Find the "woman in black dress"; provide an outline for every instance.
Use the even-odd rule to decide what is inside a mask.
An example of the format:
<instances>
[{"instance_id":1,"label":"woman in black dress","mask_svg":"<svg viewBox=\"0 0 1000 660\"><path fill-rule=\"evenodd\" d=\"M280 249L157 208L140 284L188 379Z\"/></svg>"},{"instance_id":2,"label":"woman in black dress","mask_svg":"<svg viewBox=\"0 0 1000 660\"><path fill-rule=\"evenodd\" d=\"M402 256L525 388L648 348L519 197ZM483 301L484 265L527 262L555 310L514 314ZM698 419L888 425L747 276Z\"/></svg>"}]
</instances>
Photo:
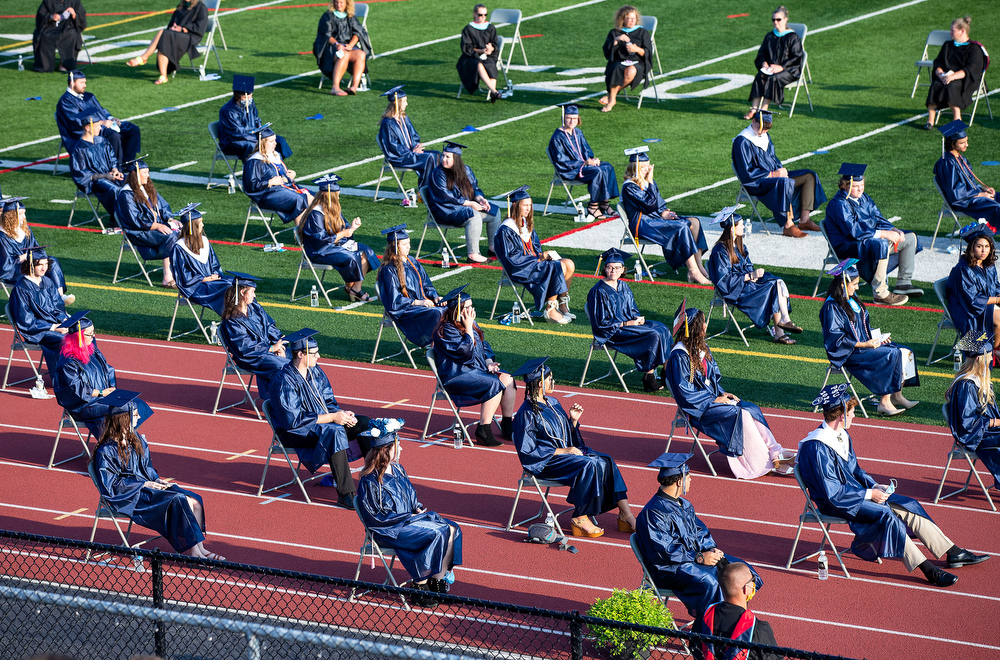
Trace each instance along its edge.
<instances>
[{"instance_id":1,"label":"woman in black dress","mask_svg":"<svg viewBox=\"0 0 1000 660\"><path fill-rule=\"evenodd\" d=\"M970 42L969 34L971 21L969 15L952 22L950 30L953 41L945 42L933 63L933 71L932 80L926 103L929 113L928 120L924 128L929 131L934 125L938 110L950 107L955 120L961 120L961 111L971 103L973 95L979 88L985 68L982 48L976 43Z\"/></svg>"},{"instance_id":2,"label":"woman in black dress","mask_svg":"<svg viewBox=\"0 0 1000 660\"><path fill-rule=\"evenodd\" d=\"M617 94L627 85L633 90L642 83L652 66L652 48L650 34L639 25L641 17L637 9L629 5L624 5L617 12L615 18L615 26L609 33L602 49L608 62L605 73L607 95L601 98L602 112L608 112L615 106Z\"/></svg>"},{"instance_id":3,"label":"woman in black dress","mask_svg":"<svg viewBox=\"0 0 1000 660\"><path fill-rule=\"evenodd\" d=\"M174 11L166 28L158 32L144 53L128 61L127 66L136 67L144 65L153 52L157 51L157 67L160 74L154 84L163 84L169 81L168 74L177 69L181 58L186 52L193 63L198 57L197 46L200 42L208 26L208 10L200 0L181 0Z\"/></svg>"},{"instance_id":4,"label":"woman in black dress","mask_svg":"<svg viewBox=\"0 0 1000 660\"><path fill-rule=\"evenodd\" d=\"M766 34L755 60L756 75L752 84L749 101L752 109L743 117L748 120L752 119L758 110L766 110L770 103L780 104L784 102L784 87L800 79L802 72L804 53L800 38L795 32L787 28L788 12L784 6L779 6L772 14L773 30Z\"/></svg>"},{"instance_id":5,"label":"woman in black dress","mask_svg":"<svg viewBox=\"0 0 1000 660\"><path fill-rule=\"evenodd\" d=\"M501 49L501 41L494 26L487 21L487 6L478 3L474 8L472 22L465 26L461 35L461 55L456 67L463 85L470 94L478 90L480 79L488 88L489 92L488 96L491 103L501 98L495 84L498 77L497 63Z\"/></svg>"},{"instance_id":6,"label":"woman in black dress","mask_svg":"<svg viewBox=\"0 0 1000 660\"><path fill-rule=\"evenodd\" d=\"M367 59L373 55L368 33L355 16L354 0L331 0L328 9L320 19L313 51L317 64L324 75L331 78L333 85L330 95L341 96L356 94L363 74L367 69ZM351 73L351 83L345 92L340 86L341 80L349 68Z\"/></svg>"}]
</instances>

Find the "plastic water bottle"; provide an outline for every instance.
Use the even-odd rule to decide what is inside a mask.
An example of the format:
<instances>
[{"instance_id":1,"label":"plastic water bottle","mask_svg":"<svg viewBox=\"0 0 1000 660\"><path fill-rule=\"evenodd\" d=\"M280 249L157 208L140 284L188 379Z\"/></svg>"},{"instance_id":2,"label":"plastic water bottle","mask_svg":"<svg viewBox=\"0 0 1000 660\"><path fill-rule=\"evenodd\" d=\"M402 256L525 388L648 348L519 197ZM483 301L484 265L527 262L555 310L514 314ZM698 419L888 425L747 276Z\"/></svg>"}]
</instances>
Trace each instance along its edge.
<instances>
[{"instance_id":1,"label":"plastic water bottle","mask_svg":"<svg viewBox=\"0 0 1000 660\"><path fill-rule=\"evenodd\" d=\"M19 54L18 61L18 71L24 71L23 59L23 55Z\"/></svg>"},{"instance_id":2,"label":"plastic water bottle","mask_svg":"<svg viewBox=\"0 0 1000 660\"><path fill-rule=\"evenodd\" d=\"M511 318L513 323L520 323L521 319L520 310L519 306L517 302L515 302L512 307Z\"/></svg>"},{"instance_id":3,"label":"plastic water bottle","mask_svg":"<svg viewBox=\"0 0 1000 660\"><path fill-rule=\"evenodd\" d=\"M556 529L554 517L550 514L547 514L545 522L545 524L553 529L553 530Z\"/></svg>"},{"instance_id":4,"label":"plastic water bottle","mask_svg":"<svg viewBox=\"0 0 1000 660\"><path fill-rule=\"evenodd\" d=\"M456 422L453 428L454 444L454 449L461 449L463 446L463 430L460 424Z\"/></svg>"},{"instance_id":5,"label":"plastic water bottle","mask_svg":"<svg viewBox=\"0 0 1000 660\"><path fill-rule=\"evenodd\" d=\"M818 580L827 580L829 575L828 566L828 560L825 551L820 550L818 561Z\"/></svg>"},{"instance_id":6,"label":"plastic water bottle","mask_svg":"<svg viewBox=\"0 0 1000 660\"><path fill-rule=\"evenodd\" d=\"M443 256L441 266L442 268L447 269L451 267L450 258L447 250L445 249L443 252Z\"/></svg>"},{"instance_id":7,"label":"plastic water bottle","mask_svg":"<svg viewBox=\"0 0 1000 660\"><path fill-rule=\"evenodd\" d=\"M310 307L319 307L319 302L318 291L316 285L313 285L310 292Z\"/></svg>"},{"instance_id":8,"label":"plastic water bottle","mask_svg":"<svg viewBox=\"0 0 1000 660\"><path fill-rule=\"evenodd\" d=\"M229 175L228 180L228 194L234 194L236 189L235 181L233 175Z\"/></svg>"},{"instance_id":9,"label":"plastic water bottle","mask_svg":"<svg viewBox=\"0 0 1000 660\"><path fill-rule=\"evenodd\" d=\"M212 321L210 326L209 341L210 345L221 345L218 334L218 322Z\"/></svg>"},{"instance_id":10,"label":"plastic water bottle","mask_svg":"<svg viewBox=\"0 0 1000 660\"><path fill-rule=\"evenodd\" d=\"M961 351L956 349L954 353L953 360L954 364L953 368L956 373L959 372L963 363L963 355Z\"/></svg>"},{"instance_id":11,"label":"plastic water bottle","mask_svg":"<svg viewBox=\"0 0 1000 660\"><path fill-rule=\"evenodd\" d=\"M643 273L641 263L636 263L635 268L635 281L642 281L643 277Z\"/></svg>"}]
</instances>

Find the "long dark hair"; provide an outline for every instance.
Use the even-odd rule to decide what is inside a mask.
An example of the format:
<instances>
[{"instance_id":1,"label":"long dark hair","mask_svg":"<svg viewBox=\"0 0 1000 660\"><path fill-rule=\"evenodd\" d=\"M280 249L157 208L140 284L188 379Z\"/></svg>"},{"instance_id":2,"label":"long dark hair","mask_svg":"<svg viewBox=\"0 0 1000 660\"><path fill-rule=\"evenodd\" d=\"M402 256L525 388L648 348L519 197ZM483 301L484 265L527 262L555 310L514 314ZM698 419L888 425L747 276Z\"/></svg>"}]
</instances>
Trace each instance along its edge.
<instances>
[{"instance_id":1,"label":"long dark hair","mask_svg":"<svg viewBox=\"0 0 1000 660\"><path fill-rule=\"evenodd\" d=\"M849 301L844 284L844 277L841 275L835 276L828 289L828 296L834 300L848 316L849 320L853 323L855 319L855 313L852 308Z\"/></svg>"},{"instance_id":2,"label":"long dark hair","mask_svg":"<svg viewBox=\"0 0 1000 660\"><path fill-rule=\"evenodd\" d=\"M399 255L396 245L397 241L388 242L386 250L381 259L381 264L379 270L393 266L396 270L401 291L404 297L410 297L406 284L404 264L405 259Z\"/></svg>"},{"instance_id":3,"label":"long dark hair","mask_svg":"<svg viewBox=\"0 0 1000 660\"><path fill-rule=\"evenodd\" d=\"M237 295L237 286L234 282L227 290L224 305L223 313L220 318L224 321L233 318L238 318L245 315L240 309L239 302L243 297L245 291L252 287L245 285L238 286L239 290Z\"/></svg>"},{"instance_id":4,"label":"long dark hair","mask_svg":"<svg viewBox=\"0 0 1000 660\"><path fill-rule=\"evenodd\" d=\"M180 231L179 236L193 253L199 253L204 246L204 238L202 222L201 218L193 218L183 225Z\"/></svg>"},{"instance_id":5,"label":"long dark hair","mask_svg":"<svg viewBox=\"0 0 1000 660\"><path fill-rule=\"evenodd\" d=\"M463 196L468 200L474 199L474 190L468 178L463 160L459 154L455 153L453 155L453 165L451 169L441 166L445 173L446 181L446 185L449 189L453 187L457 187Z\"/></svg>"},{"instance_id":6,"label":"long dark hair","mask_svg":"<svg viewBox=\"0 0 1000 660\"><path fill-rule=\"evenodd\" d=\"M972 266L974 261L973 250L974 245L982 238L987 240L990 248L989 254L983 261L981 265L984 269L994 265L997 261L997 255L995 242L992 236L983 235L978 237L967 245L966 249L962 256L968 266Z\"/></svg>"},{"instance_id":7,"label":"long dark hair","mask_svg":"<svg viewBox=\"0 0 1000 660\"><path fill-rule=\"evenodd\" d=\"M384 445L370 449L365 458L365 464L360 474L363 477L374 472L380 483L384 474L389 465L392 461L395 450L395 442L393 443Z\"/></svg>"},{"instance_id":8,"label":"long dark hair","mask_svg":"<svg viewBox=\"0 0 1000 660\"><path fill-rule=\"evenodd\" d=\"M138 191L141 187L146 194L144 202L147 207L155 213L158 211L158 194L154 184L152 178L147 178L146 185L140 186L139 182L139 168L134 168L128 175L127 183L131 190L137 203L143 200L143 195Z\"/></svg>"},{"instance_id":9,"label":"long dark hair","mask_svg":"<svg viewBox=\"0 0 1000 660\"><path fill-rule=\"evenodd\" d=\"M693 382L694 372L698 371L707 377L707 367L701 360L701 353L705 354L706 360L712 358L711 351L706 342L706 326L704 313L700 310L688 323L688 333L686 337L682 336L680 340L688 351L690 363L690 369L689 382Z\"/></svg>"},{"instance_id":10,"label":"long dark hair","mask_svg":"<svg viewBox=\"0 0 1000 660\"><path fill-rule=\"evenodd\" d=\"M730 260L733 265L737 264L739 260L738 254L746 257L747 252L743 240L743 236L734 236L734 225L729 225L724 229L722 234L716 244L723 244L726 248L729 254Z\"/></svg>"},{"instance_id":11,"label":"long dark hair","mask_svg":"<svg viewBox=\"0 0 1000 660\"><path fill-rule=\"evenodd\" d=\"M527 382L525 387L526 391L525 396L525 401L528 401L533 411L537 413L541 411L541 405L537 400L539 393L544 391L544 383L547 377L551 376L551 371L547 372L543 371L543 376L539 379Z\"/></svg>"},{"instance_id":12,"label":"long dark hair","mask_svg":"<svg viewBox=\"0 0 1000 660\"><path fill-rule=\"evenodd\" d=\"M460 320L462 307L464 303L460 294L457 299L457 304L454 300L449 302L435 332L436 337L444 337L445 325L452 325L461 332L464 327ZM480 341L484 341L484 334L478 323L474 323L474 329Z\"/></svg>"},{"instance_id":13,"label":"long dark hair","mask_svg":"<svg viewBox=\"0 0 1000 660\"><path fill-rule=\"evenodd\" d=\"M105 418L102 434L97 446L111 443L116 444L118 455L122 463L127 463L131 451L140 456L143 452L140 439L132 428L132 410L117 414L110 414ZM96 450L91 459L97 454Z\"/></svg>"}]
</instances>

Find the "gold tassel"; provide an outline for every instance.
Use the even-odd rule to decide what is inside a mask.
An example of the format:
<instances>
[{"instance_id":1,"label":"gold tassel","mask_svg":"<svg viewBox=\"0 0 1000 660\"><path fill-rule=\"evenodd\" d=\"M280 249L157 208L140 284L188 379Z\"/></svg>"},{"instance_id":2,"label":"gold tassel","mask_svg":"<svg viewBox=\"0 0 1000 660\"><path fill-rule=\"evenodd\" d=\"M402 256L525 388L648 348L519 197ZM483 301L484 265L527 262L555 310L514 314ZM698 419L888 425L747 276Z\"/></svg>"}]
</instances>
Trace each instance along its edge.
<instances>
[{"instance_id":1,"label":"gold tassel","mask_svg":"<svg viewBox=\"0 0 1000 660\"><path fill-rule=\"evenodd\" d=\"M685 309L684 313L685 319L685 337L687 338L689 337L688 316Z\"/></svg>"},{"instance_id":2,"label":"gold tassel","mask_svg":"<svg viewBox=\"0 0 1000 660\"><path fill-rule=\"evenodd\" d=\"M82 331L82 322L81 322L77 324L78 328L78 339L79 347L83 349L84 343Z\"/></svg>"}]
</instances>

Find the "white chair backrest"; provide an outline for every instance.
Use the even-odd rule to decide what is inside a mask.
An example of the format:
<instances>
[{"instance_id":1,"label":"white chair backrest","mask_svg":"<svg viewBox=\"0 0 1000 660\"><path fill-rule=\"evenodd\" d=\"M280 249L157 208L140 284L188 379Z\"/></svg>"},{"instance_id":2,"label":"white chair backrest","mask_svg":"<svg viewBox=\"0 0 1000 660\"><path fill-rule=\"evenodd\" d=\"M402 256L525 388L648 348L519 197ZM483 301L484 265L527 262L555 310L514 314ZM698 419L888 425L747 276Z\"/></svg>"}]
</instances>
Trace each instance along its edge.
<instances>
[{"instance_id":1,"label":"white chair backrest","mask_svg":"<svg viewBox=\"0 0 1000 660\"><path fill-rule=\"evenodd\" d=\"M366 22L369 12L369 5L361 3L356 3L354 9L355 7L355 16L361 23L363 27L366 27Z\"/></svg>"},{"instance_id":2,"label":"white chair backrest","mask_svg":"<svg viewBox=\"0 0 1000 660\"><path fill-rule=\"evenodd\" d=\"M787 23L787 28L795 32L804 46L804 42L806 38L808 30L806 25L801 23Z\"/></svg>"},{"instance_id":3,"label":"white chair backrest","mask_svg":"<svg viewBox=\"0 0 1000 660\"><path fill-rule=\"evenodd\" d=\"M949 30L933 30L928 35L925 47L937 47L941 46L949 40L951 39L951 34Z\"/></svg>"},{"instance_id":4,"label":"white chair backrest","mask_svg":"<svg viewBox=\"0 0 1000 660\"><path fill-rule=\"evenodd\" d=\"M648 32L650 33L651 37L655 34L658 22L657 18L654 16L642 15L640 22L640 26Z\"/></svg>"},{"instance_id":5,"label":"white chair backrest","mask_svg":"<svg viewBox=\"0 0 1000 660\"><path fill-rule=\"evenodd\" d=\"M522 12L517 9L494 9L490 15L490 23L495 24L511 24L515 26L515 30L519 30L519 26L522 16Z\"/></svg>"}]
</instances>

